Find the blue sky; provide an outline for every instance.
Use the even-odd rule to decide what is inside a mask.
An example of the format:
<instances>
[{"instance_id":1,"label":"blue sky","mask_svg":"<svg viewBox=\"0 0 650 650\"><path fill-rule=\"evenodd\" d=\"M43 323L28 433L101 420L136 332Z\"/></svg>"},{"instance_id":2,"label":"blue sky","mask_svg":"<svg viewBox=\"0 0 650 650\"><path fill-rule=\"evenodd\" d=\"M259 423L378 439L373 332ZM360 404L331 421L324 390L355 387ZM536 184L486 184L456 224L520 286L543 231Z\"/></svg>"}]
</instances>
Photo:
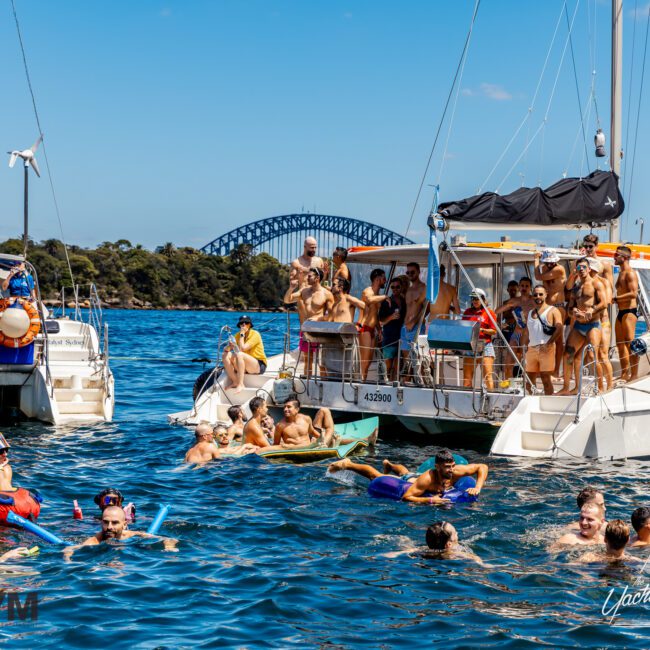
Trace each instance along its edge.
<instances>
[{"instance_id":1,"label":"blue sky","mask_svg":"<svg viewBox=\"0 0 650 650\"><path fill-rule=\"evenodd\" d=\"M151 248L167 241L199 247L235 226L268 216L306 210L370 220L400 232L405 230L470 21L474 0L384 1L173 1L110 2L15 0L67 239L83 246L123 237ZM441 180L441 201L471 196L483 183L530 106L563 1L482 0L460 89ZM586 128L588 160L580 169L583 146L578 108L570 50L558 68L568 29L563 17L530 120L485 188L510 192L522 183L550 185L566 171L573 176L595 167L592 141L596 126L593 107ZM5 150L30 146L37 134L9 1L0 6L3 59L0 76L5 98L0 125L0 145ZM583 111L587 111L591 77L589 26L595 26L596 97L601 121L609 138L609 1L581 0L574 23L573 42ZM640 1L636 21L629 1L625 7L624 119L627 115L628 85L633 80L632 127L636 114L647 5ZM16 235L22 230L22 181L19 169L10 169L0 164L0 238ZM643 97L629 221L644 215L650 192L646 178L648 170L647 100ZM32 235L37 239L60 236L46 177L31 183ZM422 242L433 190L427 185L438 181L447 130L445 125L409 235ZM559 67L560 71L546 126L508 178L507 173L542 120ZM630 77L632 33L636 23L635 67ZM636 238L639 227L629 224L623 237ZM535 236L555 245L560 235ZM628 178L632 155L630 144L626 159ZM577 0L568 0L570 18Z\"/></svg>"}]
</instances>

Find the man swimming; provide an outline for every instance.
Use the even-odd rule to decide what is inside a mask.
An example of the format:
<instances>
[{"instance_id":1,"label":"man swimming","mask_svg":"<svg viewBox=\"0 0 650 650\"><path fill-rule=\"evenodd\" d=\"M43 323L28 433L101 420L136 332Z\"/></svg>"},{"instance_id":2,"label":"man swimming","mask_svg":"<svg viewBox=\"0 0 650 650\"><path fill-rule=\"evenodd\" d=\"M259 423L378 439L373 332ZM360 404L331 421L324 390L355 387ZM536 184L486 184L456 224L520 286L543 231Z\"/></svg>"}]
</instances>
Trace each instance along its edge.
<instances>
[{"instance_id":1,"label":"man swimming","mask_svg":"<svg viewBox=\"0 0 650 650\"><path fill-rule=\"evenodd\" d=\"M558 550L559 547L567 545L577 545L602 544L604 540L601 530L604 520L604 512L602 507L593 502L587 502L581 508L579 524L580 528L578 532L569 532L564 534L551 546L551 550Z\"/></svg>"},{"instance_id":2,"label":"man swimming","mask_svg":"<svg viewBox=\"0 0 650 650\"><path fill-rule=\"evenodd\" d=\"M639 558L632 558L625 553L625 549L630 539L630 533L628 524L618 518L609 522L606 528L604 539L606 549L604 553L600 552L589 551L580 557L579 561L584 563L605 562L619 562L624 560L638 562Z\"/></svg>"},{"instance_id":3,"label":"man swimming","mask_svg":"<svg viewBox=\"0 0 650 650\"><path fill-rule=\"evenodd\" d=\"M100 531L91 537L87 538L83 543L65 548L64 553L65 560L69 561L75 551L82 547L98 545L109 540L122 541L135 537L139 537L151 539L162 539L165 551L177 551L176 547L178 540L171 538L167 538L138 531L131 531L126 528L126 521L125 514L122 508L115 506L109 506L102 512L102 527Z\"/></svg>"},{"instance_id":4,"label":"man swimming","mask_svg":"<svg viewBox=\"0 0 650 650\"><path fill-rule=\"evenodd\" d=\"M487 464L477 463L462 465L457 465L451 452L447 450L441 450L436 455L434 468L425 472L419 476L412 473L404 466L385 460L383 462L385 472L380 472L370 465L354 463L349 459L344 459L331 464L329 468L330 472L349 470L354 472L371 480L384 476L390 476L393 471L405 482L411 485L404 485L405 490L401 499L414 503L420 503L434 505L442 505L450 502L443 496L445 491L451 489L461 477L477 475L476 486L465 490L469 495L479 496L488 474L488 468Z\"/></svg>"},{"instance_id":5,"label":"man swimming","mask_svg":"<svg viewBox=\"0 0 650 650\"><path fill-rule=\"evenodd\" d=\"M227 413L232 423L227 430L230 440L241 441L245 424L244 419L244 412L240 405L234 405L229 407Z\"/></svg>"},{"instance_id":6,"label":"man swimming","mask_svg":"<svg viewBox=\"0 0 650 650\"><path fill-rule=\"evenodd\" d=\"M586 503L594 503L602 509L604 518L606 515L606 506L603 492L591 486L588 486L580 491L576 497L577 505L579 512ZM579 520L570 524L567 528L570 530L580 530L580 523ZM607 523L605 518L600 531L604 533Z\"/></svg>"},{"instance_id":7,"label":"man swimming","mask_svg":"<svg viewBox=\"0 0 650 650\"><path fill-rule=\"evenodd\" d=\"M124 499L122 493L116 488L109 487L104 489L96 495L93 500L99 508L101 512L109 506L116 506L122 508L125 512L127 523L135 521L136 515L136 508L135 504L131 502L125 506L123 504Z\"/></svg>"},{"instance_id":8,"label":"man swimming","mask_svg":"<svg viewBox=\"0 0 650 650\"><path fill-rule=\"evenodd\" d=\"M210 425L206 423L200 423L195 429L195 444L187 451L184 461L186 463L193 463L202 464L214 460L219 459L226 453L229 455L244 455L256 452L256 447L252 445L230 446L230 440L226 427L220 427L216 430L218 437L218 447L215 443L215 433Z\"/></svg>"},{"instance_id":9,"label":"man swimming","mask_svg":"<svg viewBox=\"0 0 650 650\"><path fill-rule=\"evenodd\" d=\"M636 538L632 544L633 547L646 546L650 545L650 508L646 507L641 507L634 510L631 516L631 522L636 534Z\"/></svg>"}]
</instances>

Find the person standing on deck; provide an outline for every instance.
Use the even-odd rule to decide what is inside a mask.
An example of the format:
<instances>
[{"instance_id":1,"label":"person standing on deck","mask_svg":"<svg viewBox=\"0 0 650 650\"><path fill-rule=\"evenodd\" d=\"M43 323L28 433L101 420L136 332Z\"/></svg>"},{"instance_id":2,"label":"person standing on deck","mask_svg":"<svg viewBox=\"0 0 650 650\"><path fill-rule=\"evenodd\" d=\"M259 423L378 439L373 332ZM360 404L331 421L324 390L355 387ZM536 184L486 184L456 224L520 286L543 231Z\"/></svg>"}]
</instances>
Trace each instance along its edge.
<instances>
[{"instance_id":1,"label":"person standing on deck","mask_svg":"<svg viewBox=\"0 0 650 650\"><path fill-rule=\"evenodd\" d=\"M332 280L333 284L339 277L347 280L351 288L351 274L346 263L348 253L347 249L340 247L336 247L332 255L332 260L335 270Z\"/></svg>"},{"instance_id":2,"label":"person standing on deck","mask_svg":"<svg viewBox=\"0 0 650 650\"><path fill-rule=\"evenodd\" d=\"M370 274L371 285L364 289L361 296L362 301L366 304L366 308L358 324L359 330L360 366L362 380L366 380L376 347L379 324L379 305L389 297L385 294L379 294L386 283L385 271L376 267Z\"/></svg>"},{"instance_id":3,"label":"person standing on deck","mask_svg":"<svg viewBox=\"0 0 650 650\"><path fill-rule=\"evenodd\" d=\"M470 293L471 305L463 314L463 320L480 321L479 340L484 342L484 348L481 360L484 381L488 390L494 390L494 372L493 372L495 353L492 339L497 332L496 327L496 313L488 308L484 308L481 300L487 306L487 297L483 289L477 288ZM475 369L475 356L470 351L463 361L463 386L472 388Z\"/></svg>"},{"instance_id":4,"label":"person standing on deck","mask_svg":"<svg viewBox=\"0 0 650 650\"><path fill-rule=\"evenodd\" d=\"M567 277L565 268L560 263L560 258L556 250L548 248L534 254L534 275L535 279L542 282L547 292L546 304L559 309L562 319L560 333L555 341L555 361L553 373L556 377L560 375L564 346L563 328L566 317L566 311L565 288Z\"/></svg>"},{"instance_id":5,"label":"person standing on deck","mask_svg":"<svg viewBox=\"0 0 650 650\"><path fill-rule=\"evenodd\" d=\"M383 357L385 361L388 378L391 381L395 380L397 367L395 361L398 355L399 343L400 335L405 315L405 302L402 291L403 287L402 282L397 278L393 278L391 282L390 287L392 294L388 299L381 304L379 311L379 321L382 328L382 344L381 349Z\"/></svg>"},{"instance_id":6,"label":"person standing on deck","mask_svg":"<svg viewBox=\"0 0 650 650\"><path fill-rule=\"evenodd\" d=\"M350 287L350 282L343 277L334 278L331 292L333 297L333 301L327 308L328 316L328 320L332 322L349 323L355 323L355 310L358 309L362 312L366 309L366 303L356 297L349 295Z\"/></svg>"},{"instance_id":7,"label":"person standing on deck","mask_svg":"<svg viewBox=\"0 0 650 650\"><path fill-rule=\"evenodd\" d=\"M34 281L32 275L26 270L24 262L15 262L7 277L2 284L2 291L8 291L10 297L26 298L32 300L36 300L35 287Z\"/></svg>"},{"instance_id":8,"label":"person standing on deck","mask_svg":"<svg viewBox=\"0 0 650 650\"><path fill-rule=\"evenodd\" d=\"M407 290L405 296L405 301L406 311L404 321L400 334L400 344L402 352L402 357L405 361L409 359L413 344L417 345L418 337L422 332L422 327L423 315L427 305L426 298L426 285L420 279L420 265L416 262L409 262L407 266L406 274L410 282L410 286Z\"/></svg>"},{"instance_id":9,"label":"person standing on deck","mask_svg":"<svg viewBox=\"0 0 650 650\"><path fill-rule=\"evenodd\" d=\"M290 281L297 280L297 287L304 288L307 284L307 274L311 269L318 268L324 271L325 265L321 257L316 256L317 248L317 240L313 237L309 236L304 241L304 245L303 254L294 260L291 264L290 277Z\"/></svg>"},{"instance_id":10,"label":"person standing on deck","mask_svg":"<svg viewBox=\"0 0 650 650\"><path fill-rule=\"evenodd\" d=\"M458 295L456 287L445 281L446 271L445 264L440 264L440 283L438 295L435 303L430 305L429 316L431 323L435 319L443 318L444 319L450 319L452 312L458 317L461 313Z\"/></svg>"},{"instance_id":11,"label":"person standing on deck","mask_svg":"<svg viewBox=\"0 0 650 650\"><path fill-rule=\"evenodd\" d=\"M616 284L616 295L614 299L618 308L615 325L616 341L621 369L620 379L627 381L636 378L638 371L638 357L634 356L630 364L630 345L635 336L636 325L638 318L637 308L638 278L636 272L629 266L632 252L628 246L618 246L614 257L616 265L620 268Z\"/></svg>"}]
</instances>

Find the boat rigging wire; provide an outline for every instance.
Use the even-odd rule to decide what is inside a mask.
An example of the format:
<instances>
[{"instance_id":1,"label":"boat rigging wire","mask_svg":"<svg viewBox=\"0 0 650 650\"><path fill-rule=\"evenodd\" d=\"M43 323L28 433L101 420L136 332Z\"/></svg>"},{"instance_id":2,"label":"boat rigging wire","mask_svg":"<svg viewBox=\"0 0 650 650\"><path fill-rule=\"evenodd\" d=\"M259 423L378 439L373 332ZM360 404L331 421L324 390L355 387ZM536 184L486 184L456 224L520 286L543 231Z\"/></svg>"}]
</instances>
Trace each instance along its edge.
<instances>
[{"instance_id":1,"label":"boat rigging wire","mask_svg":"<svg viewBox=\"0 0 650 650\"><path fill-rule=\"evenodd\" d=\"M18 17L15 6L15 0L11 0L12 9L22 56L23 64L28 87L31 97L35 117L39 134L42 139L42 148L50 186L64 249L66 261L73 288L75 287L75 283L63 229L62 221L59 208L48 158L46 145L40 120L30 76Z\"/></svg>"},{"instance_id":2,"label":"boat rigging wire","mask_svg":"<svg viewBox=\"0 0 650 650\"><path fill-rule=\"evenodd\" d=\"M566 0L565 1L558 17L555 28L536 86L531 103L524 117L506 146L486 178L477 190L477 194L480 194L500 164L524 126L527 122L530 126L530 118L535 105L555 41L562 19L563 11ZM526 145L524 152L528 149L530 138L528 135Z\"/></svg>"},{"instance_id":3,"label":"boat rigging wire","mask_svg":"<svg viewBox=\"0 0 650 650\"><path fill-rule=\"evenodd\" d=\"M574 79L579 110L580 123L582 130L583 140L585 153L588 159L586 135L584 125L583 115L578 80L572 36L567 5L565 1L564 5L567 27L569 30L569 39L571 54Z\"/></svg>"},{"instance_id":4,"label":"boat rigging wire","mask_svg":"<svg viewBox=\"0 0 650 650\"><path fill-rule=\"evenodd\" d=\"M630 71L629 75L630 81L627 103L626 134L624 152L628 151L629 136L630 132L633 84L633 79L635 56L636 29L638 5L638 0L635 0L635 3L633 13L634 17L630 65ZM624 173L623 184L623 195L626 195L625 187L628 183L627 182L628 177L627 172L627 165L625 165L623 175Z\"/></svg>"},{"instance_id":5,"label":"boat rigging wire","mask_svg":"<svg viewBox=\"0 0 650 650\"><path fill-rule=\"evenodd\" d=\"M635 164L637 148L639 123L640 121L641 105L644 82L646 61L647 55L648 37L650 26L650 7L649 5L647 16L644 49L642 66L639 93L634 137L633 141L634 145L633 151L632 162L630 169L627 204L627 209L628 215L631 215L631 209L632 187Z\"/></svg>"},{"instance_id":6,"label":"boat rigging wire","mask_svg":"<svg viewBox=\"0 0 650 650\"><path fill-rule=\"evenodd\" d=\"M476 0L469 29L466 37L465 42L448 95L439 124L438 125L435 137L416 196L410 216L404 235L405 237L408 235L419 200L431 163L452 96L454 88L459 77L469 46L473 29L481 0Z\"/></svg>"}]
</instances>

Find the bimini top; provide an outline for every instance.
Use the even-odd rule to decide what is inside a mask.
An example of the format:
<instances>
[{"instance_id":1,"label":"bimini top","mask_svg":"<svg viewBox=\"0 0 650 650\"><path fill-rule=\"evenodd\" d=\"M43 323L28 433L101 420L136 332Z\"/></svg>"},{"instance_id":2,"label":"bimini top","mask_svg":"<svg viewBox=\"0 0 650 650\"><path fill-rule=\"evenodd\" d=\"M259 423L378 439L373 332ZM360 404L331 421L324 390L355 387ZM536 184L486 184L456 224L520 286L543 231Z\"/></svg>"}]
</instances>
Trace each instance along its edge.
<instances>
[{"instance_id":1,"label":"bimini top","mask_svg":"<svg viewBox=\"0 0 650 650\"><path fill-rule=\"evenodd\" d=\"M537 249L535 244L511 242L487 242L483 243L471 243L452 247L463 265L487 265L497 263L503 254L505 263L531 262ZM428 261L428 244L414 244L412 245L377 247L350 247L347 259L347 263L359 263L379 265L389 265L394 262L399 266L404 266L410 262L416 262L423 268L427 267ZM556 249L562 259L568 258L572 260L581 256L577 251L570 250Z\"/></svg>"},{"instance_id":2,"label":"bimini top","mask_svg":"<svg viewBox=\"0 0 650 650\"><path fill-rule=\"evenodd\" d=\"M455 202L440 203L437 213L444 218L450 228L471 226L484 229L496 226L568 228L582 225L594 227L606 224L621 215L624 209L624 201L618 187L618 177L614 172L596 171L584 178L565 178L544 190L540 188L521 188L510 194L504 195L488 192Z\"/></svg>"}]
</instances>

